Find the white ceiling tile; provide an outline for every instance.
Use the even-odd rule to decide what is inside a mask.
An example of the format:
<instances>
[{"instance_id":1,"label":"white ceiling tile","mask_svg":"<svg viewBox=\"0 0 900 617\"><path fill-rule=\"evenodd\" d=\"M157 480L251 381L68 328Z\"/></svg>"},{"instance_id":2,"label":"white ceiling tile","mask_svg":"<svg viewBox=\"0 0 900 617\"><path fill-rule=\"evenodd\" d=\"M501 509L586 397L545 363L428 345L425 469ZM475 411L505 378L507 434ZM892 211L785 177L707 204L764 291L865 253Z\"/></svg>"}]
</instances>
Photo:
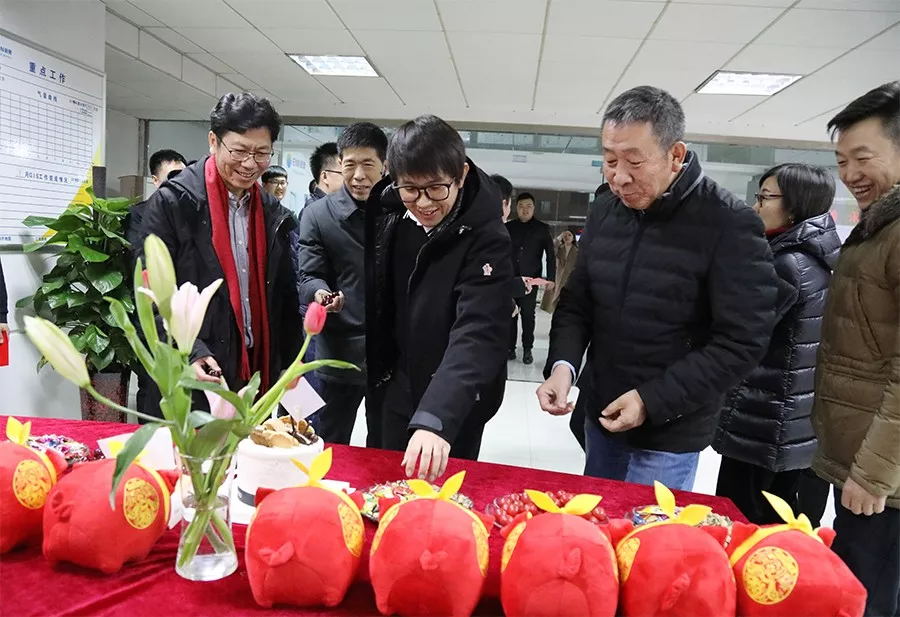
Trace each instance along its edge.
<instances>
[{"instance_id":1,"label":"white ceiling tile","mask_svg":"<svg viewBox=\"0 0 900 617\"><path fill-rule=\"evenodd\" d=\"M737 71L783 73L805 75L819 68L846 51L842 48L809 47L751 44L745 48L730 62L724 68Z\"/></svg>"},{"instance_id":2,"label":"white ceiling tile","mask_svg":"<svg viewBox=\"0 0 900 617\"><path fill-rule=\"evenodd\" d=\"M185 53L203 53L204 50L180 34L169 28L146 28L143 30L160 39L180 52Z\"/></svg>"},{"instance_id":3,"label":"white ceiling tile","mask_svg":"<svg viewBox=\"0 0 900 617\"><path fill-rule=\"evenodd\" d=\"M180 78L182 69L181 54L161 42L156 38L150 35L146 31L141 31L139 36L140 48L139 58L144 62L177 78Z\"/></svg>"},{"instance_id":4,"label":"white ceiling tile","mask_svg":"<svg viewBox=\"0 0 900 617\"><path fill-rule=\"evenodd\" d=\"M138 56L139 42L138 28L111 13L106 12L106 43L113 46L134 56Z\"/></svg>"},{"instance_id":5,"label":"white ceiling tile","mask_svg":"<svg viewBox=\"0 0 900 617\"><path fill-rule=\"evenodd\" d=\"M609 62L623 68L642 42L637 39L601 37L560 35L547 35L545 38L542 59L542 63L571 63L579 65Z\"/></svg>"},{"instance_id":6,"label":"white ceiling tile","mask_svg":"<svg viewBox=\"0 0 900 617\"><path fill-rule=\"evenodd\" d=\"M222 0L192 0L188 1L180 0L129 0L133 4L166 25L170 26L189 27L250 27L245 20Z\"/></svg>"},{"instance_id":7,"label":"white ceiling tile","mask_svg":"<svg viewBox=\"0 0 900 617\"><path fill-rule=\"evenodd\" d=\"M233 70L225 72L239 72L251 79L258 82L267 78L275 80L291 80L308 78L308 74L285 55L279 51L267 53L233 52L218 52L217 56L224 62L231 66Z\"/></svg>"},{"instance_id":8,"label":"white ceiling tile","mask_svg":"<svg viewBox=\"0 0 900 617\"><path fill-rule=\"evenodd\" d=\"M515 33L542 33L547 0L438 0L438 6L445 29L449 31Z\"/></svg>"},{"instance_id":9,"label":"white ceiling tile","mask_svg":"<svg viewBox=\"0 0 900 617\"><path fill-rule=\"evenodd\" d=\"M643 85L652 85L666 90L681 100L697 87L741 47L740 44L734 44L699 42L680 42L674 54L671 42L648 40L644 45L613 94L614 96L632 87Z\"/></svg>"},{"instance_id":10,"label":"white ceiling tile","mask_svg":"<svg viewBox=\"0 0 900 617\"><path fill-rule=\"evenodd\" d=\"M178 27L177 32L197 44L208 52L215 54L219 52L241 53L246 52L255 53L276 52L280 51L273 43L258 31L249 27L237 28L186 28Z\"/></svg>"},{"instance_id":11,"label":"white ceiling tile","mask_svg":"<svg viewBox=\"0 0 900 617\"><path fill-rule=\"evenodd\" d=\"M382 78L363 78L332 76L322 76L317 79L343 101L350 104L358 103L374 105L387 104L400 106L400 102L396 95Z\"/></svg>"},{"instance_id":12,"label":"white ceiling tile","mask_svg":"<svg viewBox=\"0 0 900 617\"><path fill-rule=\"evenodd\" d=\"M895 0L802 0L797 8L823 9L842 10L866 11L900 12L900 4Z\"/></svg>"},{"instance_id":13,"label":"white ceiling tile","mask_svg":"<svg viewBox=\"0 0 900 617\"><path fill-rule=\"evenodd\" d=\"M182 58L182 80L191 85L209 94L215 94L215 73L206 68L186 56Z\"/></svg>"},{"instance_id":14,"label":"white ceiling tile","mask_svg":"<svg viewBox=\"0 0 900 617\"><path fill-rule=\"evenodd\" d=\"M104 4L112 11L124 18L128 21L138 26L161 26L162 24L156 19L127 0L104 0Z\"/></svg>"},{"instance_id":15,"label":"white ceiling tile","mask_svg":"<svg viewBox=\"0 0 900 617\"><path fill-rule=\"evenodd\" d=\"M730 43L734 42L745 43L754 37L782 13L782 8L761 8L744 6L672 4L668 7L651 34L652 39L683 41L697 41Z\"/></svg>"},{"instance_id":16,"label":"white ceiling tile","mask_svg":"<svg viewBox=\"0 0 900 617\"><path fill-rule=\"evenodd\" d=\"M273 41L283 51L287 53L304 53L314 55L360 55L362 51L357 43L347 30L329 30L290 28L281 27L277 28L265 27L261 31Z\"/></svg>"},{"instance_id":17,"label":"white ceiling tile","mask_svg":"<svg viewBox=\"0 0 900 617\"><path fill-rule=\"evenodd\" d=\"M662 10L665 5L657 2L634 2L614 0L566 0L553 2L550 7L547 28L547 34L577 34L591 36L602 36L614 33L617 37L643 39Z\"/></svg>"},{"instance_id":18,"label":"white ceiling tile","mask_svg":"<svg viewBox=\"0 0 900 617\"><path fill-rule=\"evenodd\" d=\"M792 4L797 0L672 0L672 4L679 4L683 3L694 4L701 4L720 5L724 4L736 6L765 7L776 7L786 8Z\"/></svg>"},{"instance_id":19,"label":"white ceiling tile","mask_svg":"<svg viewBox=\"0 0 900 617\"><path fill-rule=\"evenodd\" d=\"M229 5L238 12L247 20L260 28L271 27L284 27L289 26L294 28L340 30L345 28L325 0L277 0L261 2L260 0L228 0Z\"/></svg>"},{"instance_id":20,"label":"white ceiling tile","mask_svg":"<svg viewBox=\"0 0 900 617\"><path fill-rule=\"evenodd\" d=\"M254 90L259 89L258 84L249 79L244 75L240 73L222 73L220 76L224 79L229 81L240 87L243 90Z\"/></svg>"},{"instance_id":21,"label":"white ceiling tile","mask_svg":"<svg viewBox=\"0 0 900 617\"><path fill-rule=\"evenodd\" d=\"M755 42L761 44L821 47L840 47L849 48L859 44L878 33L897 21L897 16L892 14L860 11L844 11L793 9L758 38Z\"/></svg>"},{"instance_id":22,"label":"white ceiling tile","mask_svg":"<svg viewBox=\"0 0 900 617\"><path fill-rule=\"evenodd\" d=\"M869 41L860 48L864 50L885 51L895 51L900 52L900 23L886 32Z\"/></svg>"},{"instance_id":23,"label":"white ceiling tile","mask_svg":"<svg viewBox=\"0 0 900 617\"><path fill-rule=\"evenodd\" d=\"M896 53L887 51L868 51L858 50L843 57L809 77L802 79L740 118L751 122L764 121L786 122L789 126L846 103L885 82L897 78L896 63Z\"/></svg>"},{"instance_id":24,"label":"white ceiling tile","mask_svg":"<svg viewBox=\"0 0 900 617\"><path fill-rule=\"evenodd\" d=\"M440 23L433 2L418 0L393 0L389 2L374 2L370 0L331 0L331 4L348 28L354 31L368 29L395 30L423 30L440 31Z\"/></svg>"},{"instance_id":25,"label":"white ceiling tile","mask_svg":"<svg viewBox=\"0 0 900 617\"><path fill-rule=\"evenodd\" d=\"M459 71L467 99L474 107L517 109L530 109L541 37L537 35L523 34L493 34L448 32L452 53ZM514 61L506 54L497 53L501 49L515 50Z\"/></svg>"},{"instance_id":26,"label":"white ceiling tile","mask_svg":"<svg viewBox=\"0 0 900 617\"><path fill-rule=\"evenodd\" d=\"M757 96L727 95L708 95L692 93L683 103L686 120L690 127L690 132L707 132L699 127L711 124L725 122L764 100L767 97Z\"/></svg>"},{"instance_id":27,"label":"white ceiling tile","mask_svg":"<svg viewBox=\"0 0 900 617\"><path fill-rule=\"evenodd\" d=\"M216 95L220 97L228 93L238 93L242 91L242 88L238 85L218 75L216 76Z\"/></svg>"},{"instance_id":28,"label":"white ceiling tile","mask_svg":"<svg viewBox=\"0 0 900 617\"><path fill-rule=\"evenodd\" d=\"M231 72L233 68L219 59L219 58L207 53L201 53L193 54L189 53L185 55L216 73Z\"/></svg>"}]
</instances>

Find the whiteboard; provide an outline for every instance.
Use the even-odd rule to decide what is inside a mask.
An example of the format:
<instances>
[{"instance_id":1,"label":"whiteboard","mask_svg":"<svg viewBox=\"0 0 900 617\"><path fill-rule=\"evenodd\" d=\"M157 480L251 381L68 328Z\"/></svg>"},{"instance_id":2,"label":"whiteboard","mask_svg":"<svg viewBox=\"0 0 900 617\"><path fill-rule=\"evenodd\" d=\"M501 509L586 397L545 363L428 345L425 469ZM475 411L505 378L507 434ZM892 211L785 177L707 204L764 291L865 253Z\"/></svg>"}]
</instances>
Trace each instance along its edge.
<instances>
[{"instance_id":1,"label":"whiteboard","mask_svg":"<svg viewBox=\"0 0 900 617\"><path fill-rule=\"evenodd\" d=\"M84 188L89 181L92 165L103 165L105 114L105 76L24 44L0 32L0 244L24 244L40 237L47 229L25 227L21 221L28 215L57 216L77 197L88 200Z\"/></svg>"}]
</instances>

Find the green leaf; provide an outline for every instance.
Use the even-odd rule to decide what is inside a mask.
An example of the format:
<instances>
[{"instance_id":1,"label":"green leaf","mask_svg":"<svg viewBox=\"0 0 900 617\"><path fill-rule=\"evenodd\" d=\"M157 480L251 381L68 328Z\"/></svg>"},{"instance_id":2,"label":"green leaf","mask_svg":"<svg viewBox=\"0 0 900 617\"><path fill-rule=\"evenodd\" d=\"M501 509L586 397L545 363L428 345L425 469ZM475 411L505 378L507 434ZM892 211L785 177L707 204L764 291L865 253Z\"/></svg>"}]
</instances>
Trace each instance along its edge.
<instances>
[{"instance_id":1,"label":"green leaf","mask_svg":"<svg viewBox=\"0 0 900 617\"><path fill-rule=\"evenodd\" d=\"M108 265L104 264L92 263L87 266L85 270L85 274L88 280L95 289L100 293L105 295L122 284L124 277L122 272L110 269Z\"/></svg>"},{"instance_id":2,"label":"green leaf","mask_svg":"<svg viewBox=\"0 0 900 617\"><path fill-rule=\"evenodd\" d=\"M61 215L57 220L49 224L48 227L58 232L72 233L83 229L89 220L88 218L74 213Z\"/></svg>"},{"instance_id":3,"label":"green leaf","mask_svg":"<svg viewBox=\"0 0 900 617\"><path fill-rule=\"evenodd\" d=\"M23 251L26 253L30 253L38 250L43 247L48 243L48 239L44 238L33 242L27 243L23 245Z\"/></svg>"},{"instance_id":4,"label":"green leaf","mask_svg":"<svg viewBox=\"0 0 900 617\"><path fill-rule=\"evenodd\" d=\"M116 458L116 464L109 499L110 507L115 509L116 494L118 486L124 474L135 459L144 449L156 430L163 425L158 423L148 423L136 431L128 440Z\"/></svg>"},{"instance_id":5,"label":"green leaf","mask_svg":"<svg viewBox=\"0 0 900 617\"><path fill-rule=\"evenodd\" d=\"M79 253L83 257L85 261L92 262L102 262L109 259L109 255L96 250L89 247L85 246L81 237L73 235L68 238L68 248Z\"/></svg>"},{"instance_id":6,"label":"green leaf","mask_svg":"<svg viewBox=\"0 0 900 617\"><path fill-rule=\"evenodd\" d=\"M229 420L215 419L201 427L191 442L189 448L189 455L200 458L208 456L224 444L231 431L234 422Z\"/></svg>"},{"instance_id":7,"label":"green leaf","mask_svg":"<svg viewBox=\"0 0 900 617\"><path fill-rule=\"evenodd\" d=\"M219 395L234 406L238 412L243 416L243 411L247 408L242 398L235 393L229 390L219 382L207 382L201 381L191 378L183 378L177 383L180 387L213 392Z\"/></svg>"},{"instance_id":8,"label":"green leaf","mask_svg":"<svg viewBox=\"0 0 900 617\"><path fill-rule=\"evenodd\" d=\"M32 303L35 296L31 295L32 296L27 296L22 298L15 303L15 308L25 308L29 307Z\"/></svg>"},{"instance_id":9,"label":"green leaf","mask_svg":"<svg viewBox=\"0 0 900 617\"><path fill-rule=\"evenodd\" d=\"M208 412L197 410L193 410L188 417L189 425L193 428L199 428L215 420L215 418Z\"/></svg>"},{"instance_id":10,"label":"green leaf","mask_svg":"<svg viewBox=\"0 0 900 617\"><path fill-rule=\"evenodd\" d=\"M67 295L66 304L69 308L73 308L84 305L90 302L90 298L86 294L78 293L69 293Z\"/></svg>"},{"instance_id":11,"label":"green leaf","mask_svg":"<svg viewBox=\"0 0 900 617\"><path fill-rule=\"evenodd\" d=\"M59 276L55 277L44 277L44 281L40 287L41 292L46 294L62 287L66 284L66 278L63 276Z\"/></svg>"},{"instance_id":12,"label":"green leaf","mask_svg":"<svg viewBox=\"0 0 900 617\"><path fill-rule=\"evenodd\" d=\"M22 222L25 226L31 227L48 226L56 222L58 219L50 217L36 216L32 215L26 217Z\"/></svg>"},{"instance_id":13,"label":"green leaf","mask_svg":"<svg viewBox=\"0 0 900 617\"><path fill-rule=\"evenodd\" d=\"M261 380L260 372L256 372L251 378L244 390L242 398L247 408L252 407L254 401L259 391Z\"/></svg>"},{"instance_id":14,"label":"green leaf","mask_svg":"<svg viewBox=\"0 0 900 617\"><path fill-rule=\"evenodd\" d=\"M49 295L47 297L47 302L48 306L52 309L57 309L63 306L67 306L67 301L70 294L68 291L65 291L60 293Z\"/></svg>"},{"instance_id":15,"label":"green leaf","mask_svg":"<svg viewBox=\"0 0 900 617\"><path fill-rule=\"evenodd\" d=\"M98 372L105 370L113 361L115 357L115 349L110 346L101 354L89 354L88 357L92 364Z\"/></svg>"}]
</instances>

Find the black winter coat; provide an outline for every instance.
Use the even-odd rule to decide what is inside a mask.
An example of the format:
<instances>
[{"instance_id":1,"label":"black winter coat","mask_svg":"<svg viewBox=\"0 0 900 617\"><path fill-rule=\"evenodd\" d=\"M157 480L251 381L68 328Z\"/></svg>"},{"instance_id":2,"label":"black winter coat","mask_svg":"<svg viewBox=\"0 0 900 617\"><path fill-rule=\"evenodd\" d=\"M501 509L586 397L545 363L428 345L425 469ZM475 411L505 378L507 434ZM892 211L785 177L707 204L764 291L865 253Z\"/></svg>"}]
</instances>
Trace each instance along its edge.
<instances>
[{"instance_id":1,"label":"black winter coat","mask_svg":"<svg viewBox=\"0 0 900 617\"><path fill-rule=\"evenodd\" d=\"M567 361L577 370L588 347L593 404L585 413L595 422L608 403L635 388L645 404L647 416L643 425L618 435L632 447L673 452L699 452L712 442L724 394L755 368L765 351L773 327L777 280L760 218L733 195L704 176L695 155L689 152L681 174L658 200L643 212L626 207L606 185L600 188L589 214L575 268L563 290L553 318L546 375L557 361Z\"/></svg>"},{"instance_id":2,"label":"black winter coat","mask_svg":"<svg viewBox=\"0 0 900 617\"><path fill-rule=\"evenodd\" d=\"M505 224L511 240L514 274L518 276L537 277L542 276L542 258L546 256L547 271L545 279L554 281L556 276L556 264L555 251L549 225L534 218L526 222L514 220Z\"/></svg>"},{"instance_id":3,"label":"black winter coat","mask_svg":"<svg viewBox=\"0 0 900 617\"><path fill-rule=\"evenodd\" d=\"M212 244L212 231L204 177L205 156L165 183L148 199L142 226L143 237L153 233L162 239L172 256L178 285L190 281L202 289L224 275ZM273 380L294 360L302 345L303 331L299 308L297 255L298 251L297 223L295 217L274 198L262 191L267 241L266 291L271 346L270 353L270 371ZM191 355L191 361L206 356L214 356L230 386L239 383L241 343L238 325L230 303L227 286L223 284L212 298L202 328ZM143 239L138 243L138 256L143 252Z\"/></svg>"},{"instance_id":4,"label":"black winter coat","mask_svg":"<svg viewBox=\"0 0 900 617\"><path fill-rule=\"evenodd\" d=\"M767 352L759 366L727 396L713 446L720 454L776 472L809 468L817 444L810 419L814 396L814 376L822 321L831 273L839 254L841 242L830 214L826 213L802 222L770 239L777 275L797 291L795 302L788 306L775 327Z\"/></svg>"},{"instance_id":5,"label":"black winter coat","mask_svg":"<svg viewBox=\"0 0 900 617\"><path fill-rule=\"evenodd\" d=\"M415 268L408 281L391 281L392 238L406 209L390 187L391 179L386 177L374 187L366 207L366 272L368 376L370 392L366 400L380 400L379 394L396 373L399 354L394 333L395 328L407 327L406 341L414 342L405 352L412 402L409 430L428 429L453 444L465 419L472 413L483 414L486 422L503 396L510 311L510 282L512 275L509 237L501 220L501 199L493 182L469 160L469 171L463 187L461 201L433 231L419 252ZM408 285L408 324L396 324L393 284Z\"/></svg>"},{"instance_id":6,"label":"black winter coat","mask_svg":"<svg viewBox=\"0 0 900 617\"><path fill-rule=\"evenodd\" d=\"M3 273L2 262L0 262L0 323L7 323L8 315L8 301L4 275Z\"/></svg>"},{"instance_id":7,"label":"black winter coat","mask_svg":"<svg viewBox=\"0 0 900 617\"><path fill-rule=\"evenodd\" d=\"M364 254L365 214L355 203L345 185L339 190L311 203L304 208L299 230L300 301L304 306L313 303L318 289L344 293L345 303L342 310L329 316L322 333L316 340L316 358L338 359L356 364L362 371L351 371L326 367L317 371L323 378L341 382L363 385L365 381L365 313Z\"/></svg>"}]
</instances>

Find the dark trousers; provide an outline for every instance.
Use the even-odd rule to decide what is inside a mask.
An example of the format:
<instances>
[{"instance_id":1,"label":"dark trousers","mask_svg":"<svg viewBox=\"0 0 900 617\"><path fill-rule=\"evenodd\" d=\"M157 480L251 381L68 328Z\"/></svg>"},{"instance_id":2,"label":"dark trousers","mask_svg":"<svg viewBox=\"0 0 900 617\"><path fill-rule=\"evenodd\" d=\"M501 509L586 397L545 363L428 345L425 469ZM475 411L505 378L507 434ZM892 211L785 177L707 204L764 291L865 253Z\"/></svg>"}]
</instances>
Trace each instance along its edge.
<instances>
[{"instance_id":1,"label":"dark trousers","mask_svg":"<svg viewBox=\"0 0 900 617\"><path fill-rule=\"evenodd\" d=\"M783 498L796 514L805 513L815 527L818 527L825 509L830 485L819 478L809 469L793 470L774 472L759 466L723 456L720 467L715 495L730 498L751 522L762 525L767 524L775 524L783 522L763 495L762 490Z\"/></svg>"},{"instance_id":2,"label":"dark trousers","mask_svg":"<svg viewBox=\"0 0 900 617\"><path fill-rule=\"evenodd\" d=\"M136 363L133 370L137 378L136 407L139 412L159 418L163 417L160 407L161 394L156 384L150 377L142 365ZM144 424L149 421L138 418L139 424Z\"/></svg>"},{"instance_id":3,"label":"dark trousers","mask_svg":"<svg viewBox=\"0 0 900 617\"><path fill-rule=\"evenodd\" d=\"M864 586L868 593L865 615L869 617L900 617L900 510L888 507L881 513L870 516L856 515L841 505L841 490L834 487L835 514L834 527L836 535L832 548Z\"/></svg>"},{"instance_id":4,"label":"dark trousers","mask_svg":"<svg viewBox=\"0 0 900 617\"><path fill-rule=\"evenodd\" d=\"M381 410L381 448L389 450L405 451L411 436L409 429L409 422L415 410L407 389L400 382L404 379L397 379L395 373L395 379L386 385ZM477 460L479 454L486 420L476 407L464 422L455 441L451 444L450 457L472 460Z\"/></svg>"},{"instance_id":5,"label":"dark trousers","mask_svg":"<svg viewBox=\"0 0 900 617\"><path fill-rule=\"evenodd\" d=\"M780 523L781 519L763 495L762 490L783 498L797 515L799 513L798 491L803 470L792 470L780 472L774 472L759 466L723 456L721 461L715 495L730 498L750 522L762 525Z\"/></svg>"},{"instance_id":6,"label":"dark trousers","mask_svg":"<svg viewBox=\"0 0 900 617\"><path fill-rule=\"evenodd\" d=\"M522 324L522 344L524 349L532 349L534 342L535 316L537 292L537 288L533 288L532 291L524 296L514 299L517 306L519 307ZM517 345L518 323L518 316L514 316L511 320L509 344L509 349L514 350Z\"/></svg>"},{"instance_id":7,"label":"dark trousers","mask_svg":"<svg viewBox=\"0 0 900 617\"><path fill-rule=\"evenodd\" d=\"M349 444L358 409L366 394L366 386L362 384L354 384L320 377L321 395L326 404L318 413L314 426L318 434L326 443L343 444Z\"/></svg>"}]
</instances>

